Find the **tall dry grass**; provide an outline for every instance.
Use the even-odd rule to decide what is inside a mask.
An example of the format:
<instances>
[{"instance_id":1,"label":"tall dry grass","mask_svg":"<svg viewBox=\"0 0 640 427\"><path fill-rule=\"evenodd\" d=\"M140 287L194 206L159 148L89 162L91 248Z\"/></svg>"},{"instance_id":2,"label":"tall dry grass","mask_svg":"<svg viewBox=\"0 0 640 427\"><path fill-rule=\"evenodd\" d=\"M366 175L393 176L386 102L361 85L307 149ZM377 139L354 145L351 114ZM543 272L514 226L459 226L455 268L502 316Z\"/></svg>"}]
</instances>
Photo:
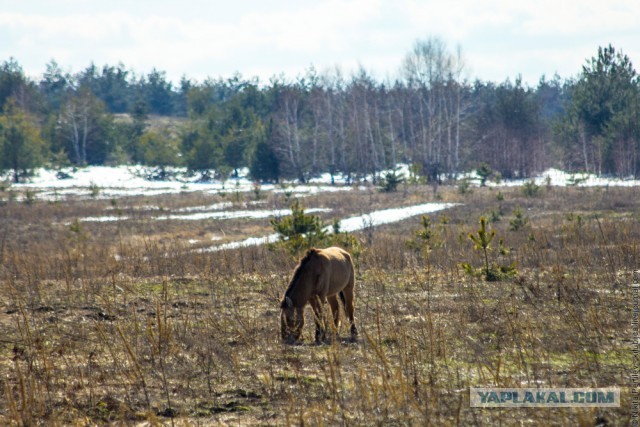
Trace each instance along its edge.
<instances>
[{"instance_id":1,"label":"tall dry grass","mask_svg":"<svg viewBox=\"0 0 640 427\"><path fill-rule=\"evenodd\" d=\"M478 189L462 196L453 188L440 187L438 199L463 203L459 207L431 215L433 234L428 248L418 251L406 244L420 226L419 218L358 233L363 249L357 261L356 315L361 337L355 345L340 340L325 346L310 345L312 318L307 318L307 345L285 346L278 341L279 300L297 261L284 252L261 247L210 253L194 252L184 239L219 229L269 229L265 221L199 222L154 222L154 213L132 208L137 205L162 204L165 210L216 201L201 195L129 200L131 220L105 224L76 222L75 218L101 214L114 203L107 201L23 204L12 202L2 206L0 269L0 423L12 425L137 423L192 425L216 424L407 425L462 425L475 424L594 425L598 419L615 426L629 423L630 313L629 283L640 259L639 202L634 189L544 189L537 198L526 197L519 189L502 189L503 201L496 197L498 190ZM621 409L547 409L491 410L469 408L469 386L623 387ZM488 282L465 274L459 263L483 264L467 235L476 230L479 216L493 214L492 226L510 253L490 253L497 262L517 262L518 276L499 282ZM305 203L331 206L345 214L435 199L431 189L413 188L405 194L364 194L315 196ZM518 207L529 222L512 232L509 222ZM285 203L268 197L268 204Z\"/></svg>"}]
</instances>

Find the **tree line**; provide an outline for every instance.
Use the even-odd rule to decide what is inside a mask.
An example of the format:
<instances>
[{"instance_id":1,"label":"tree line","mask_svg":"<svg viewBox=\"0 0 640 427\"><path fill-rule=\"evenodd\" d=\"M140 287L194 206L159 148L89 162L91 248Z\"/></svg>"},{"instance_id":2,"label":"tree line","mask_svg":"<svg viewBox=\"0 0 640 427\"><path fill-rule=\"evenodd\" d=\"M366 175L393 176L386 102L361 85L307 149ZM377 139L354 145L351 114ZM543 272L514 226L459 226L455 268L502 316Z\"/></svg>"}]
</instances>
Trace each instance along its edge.
<instances>
[{"instance_id":1,"label":"tree line","mask_svg":"<svg viewBox=\"0 0 640 427\"><path fill-rule=\"evenodd\" d=\"M313 67L294 80L276 76L267 83L238 76L196 82L184 76L176 87L163 72L154 69L148 75L138 75L121 64L99 68L93 64L75 75L64 71L54 60L48 64L40 80L29 79L13 58L0 64L0 170L12 171L12 180L19 181L41 166L60 168L67 166L134 164L148 165L160 179L166 177L172 166L182 166L205 179L226 176L248 166L254 180L276 182L281 178L296 179L302 182L319 173L344 174L355 180L378 173L399 163L411 164L418 173L433 180L445 176L453 178L484 163L505 178L526 177L552 166L575 172L580 171L621 176L640 176L640 80L629 58L612 46L599 47L595 56L587 60L576 78L542 77L534 88L523 83L520 77L500 83L467 80L465 66L460 50L452 51L438 37L417 41L405 58L396 80L377 81L364 68L346 77L339 70L320 74ZM156 126L168 117L167 126Z\"/></svg>"}]
</instances>

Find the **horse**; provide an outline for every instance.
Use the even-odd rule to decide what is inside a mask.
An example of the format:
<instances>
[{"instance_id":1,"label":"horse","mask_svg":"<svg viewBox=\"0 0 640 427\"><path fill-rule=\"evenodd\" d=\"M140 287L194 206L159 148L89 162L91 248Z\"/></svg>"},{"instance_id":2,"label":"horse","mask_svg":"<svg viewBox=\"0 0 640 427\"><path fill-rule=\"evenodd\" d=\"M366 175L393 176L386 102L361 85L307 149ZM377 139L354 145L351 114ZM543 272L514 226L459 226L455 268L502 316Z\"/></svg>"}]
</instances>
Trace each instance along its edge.
<instances>
[{"instance_id":1,"label":"horse","mask_svg":"<svg viewBox=\"0 0 640 427\"><path fill-rule=\"evenodd\" d=\"M347 316L350 322L351 341L356 341L358 332L354 319L354 295L355 273L351 255L346 251L336 246L323 249L311 248L299 262L287 289L281 302L281 335L284 342L290 344L296 343L301 337L304 324L304 309L308 303L313 309L316 328L315 335L315 340L318 345L327 339L327 330L324 319L324 304L328 301L333 317L334 324L337 331L340 325L338 294L342 302Z\"/></svg>"}]
</instances>

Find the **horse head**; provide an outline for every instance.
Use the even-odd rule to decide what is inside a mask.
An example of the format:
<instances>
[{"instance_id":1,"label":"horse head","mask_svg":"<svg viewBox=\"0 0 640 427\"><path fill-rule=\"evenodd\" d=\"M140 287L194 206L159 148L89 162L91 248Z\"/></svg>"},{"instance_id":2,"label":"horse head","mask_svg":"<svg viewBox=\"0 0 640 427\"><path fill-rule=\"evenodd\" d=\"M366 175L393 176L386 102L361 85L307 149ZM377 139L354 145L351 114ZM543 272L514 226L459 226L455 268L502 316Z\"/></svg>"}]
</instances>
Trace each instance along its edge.
<instances>
[{"instance_id":1,"label":"horse head","mask_svg":"<svg viewBox=\"0 0 640 427\"><path fill-rule=\"evenodd\" d=\"M304 317L303 310L295 307L292 300L289 296L285 296L281 303L281 336L283 341L288 344L293 344L300 339L300 338L304 324Z\"/></svg>"}]
</instances>

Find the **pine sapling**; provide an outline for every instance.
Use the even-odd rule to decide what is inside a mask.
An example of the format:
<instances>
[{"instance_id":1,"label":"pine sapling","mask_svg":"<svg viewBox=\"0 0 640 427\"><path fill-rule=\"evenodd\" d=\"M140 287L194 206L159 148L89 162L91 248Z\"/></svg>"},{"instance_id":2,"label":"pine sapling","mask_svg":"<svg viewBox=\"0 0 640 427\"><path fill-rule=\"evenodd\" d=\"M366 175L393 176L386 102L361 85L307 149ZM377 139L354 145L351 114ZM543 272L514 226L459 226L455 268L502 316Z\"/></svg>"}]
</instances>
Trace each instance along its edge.
<instances>
[{"instance_id":1,"label":"pine sapling","mask_svg":"<svg viewBox=\"0 0 640 427\"><path fill-rule=\"evenodd\" d=\"M495 230L487 231L487 221L485 217L481 217L479 221L480 223L480 227L477 232L477 236L472 233L469 233L469 238L474 242L476 250L482 249L484 254L486 277L488 281L492 275L489 264L488 257L488 251L492 240L495 235Z\"/></svg>"},{"instance_id":2,"label":"pine sapling","mask_svg":"<svg viewBox=\"0 0 640 427\"><path fill-rule=\"evenodd\" d=\"M476 170L477 175L480 177L480 183L481 187L485 187L487 179L493 174L493 170L492 169L487 163L483 162Z\"/></svg>"},{"instance_id":3,"label":"pine sapling","mask_svg":"<svg viewBox=\"0 0 640 427\"><path fill-rule=\"evenodd\" d=\"M416 251L416 253L422 252L429 253L434 243L432 237L434 237L432 227L431 220L427 215L422 215L421 220L421 224L422 228L416 231L415 232L415 237L407 242L407 246L412 249Z\"/></svg>"},{"instance_id":4,"label":"pine sapling","mask_svg":"<svg viewBox=\"0 0 640 427\"><path fill-rule=\"evenodd\" d=\"M476 234L470 233L467 237L473 241L475 249L483 251L484 259L484 265L481 269L477 269L468 263L462 263L461 265L467 273L475 277L484 275L486 281L499 281L505 278L511 277L517 274L516 265L516 261L509 264L502 264L496 261L489 263L489 253L492 241L495 236L495 231L487 229L487 219L481 216L480 221L480 227ZM509 255L510 251L504 244L503 240L499 239L497 251L500 258Z\"/></svg>"},{"instance_id":5,"label":"pine sapling","mask_svg":"<svg viewBox=\"0 0 640 427\"><path fill-rule=\"evenodd\" d=\"M385 174L381 180L381 186L380 191L385 192L393 192L397 191L398 185L405 182L404 177L398 174L395 169L393 169Z\"/></svg>"},{"instance_id":6,"label":"pine sapling","mask_svg":"<svg viewBox=\"0 0 640 427\"><path fill-rule=\"evenodd\" d=\"M529 223L529 218L524 215L521 209L518 207L513 210L514 218L509 221L510 225L510 231L518 231Z\"/></svg>"}]
</instances>

